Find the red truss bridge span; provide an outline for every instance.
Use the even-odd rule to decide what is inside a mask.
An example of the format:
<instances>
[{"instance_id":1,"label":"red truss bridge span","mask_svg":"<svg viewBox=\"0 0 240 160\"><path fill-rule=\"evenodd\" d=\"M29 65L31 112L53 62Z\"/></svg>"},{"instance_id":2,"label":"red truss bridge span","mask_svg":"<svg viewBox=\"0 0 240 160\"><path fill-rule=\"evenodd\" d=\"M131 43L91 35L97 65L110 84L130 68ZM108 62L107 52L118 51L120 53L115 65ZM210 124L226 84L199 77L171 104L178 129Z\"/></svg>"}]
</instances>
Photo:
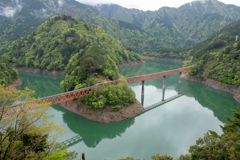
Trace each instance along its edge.
<instances>
[{"instance_id":1,"label":"red truss bridge span","mask_svg":"<svg viewBox=\"0 0 240 160\"><path fill-rule=\"evenodd\" d=\"M94 85L89 87L71 91L42 98L41 99L31 103L33 103L33 104L45 102L50 103L50 105L61 103L70 100L75 99L88 95L91 90L95 87L99 87L98 86L110 83L118 83L121 81L119 80L114 80L116 81L112 81L104 83ZM181 83L181 76L180 78L181 73L192 69L192 67L184 67L186 68L181 68L167 71L151 74L147 75L143 75L127 78L128 85L129 84L138 82L142 82L142 97L144 94L144 81L160 77L164 77L163 86L164 90L165 88L165 77L168 75L179 73L179 83ZM11 110L5 111L4 112L6 113L5 116L10 116L13 114L10 114L16 112L21 104L18 104L11 107Z\"/></svg>"}]
</instances>

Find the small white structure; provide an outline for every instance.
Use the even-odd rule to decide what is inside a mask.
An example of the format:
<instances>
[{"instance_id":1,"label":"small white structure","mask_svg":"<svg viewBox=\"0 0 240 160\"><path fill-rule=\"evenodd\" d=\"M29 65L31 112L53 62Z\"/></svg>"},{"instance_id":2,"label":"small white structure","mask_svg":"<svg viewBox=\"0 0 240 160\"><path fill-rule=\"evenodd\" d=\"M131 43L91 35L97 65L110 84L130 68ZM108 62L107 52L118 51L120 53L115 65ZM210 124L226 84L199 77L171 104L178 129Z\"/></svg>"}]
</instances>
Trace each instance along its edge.
<instances>
[{"instance_id":1,"label":"small white structure","mask_svg":"<svg viewBox=\"0 0 240 160\"><path fill-rule=\"evenodd\" d=\"M238 41L238 35L236 35L236 41Z\"/></svg>"}]
</instances>

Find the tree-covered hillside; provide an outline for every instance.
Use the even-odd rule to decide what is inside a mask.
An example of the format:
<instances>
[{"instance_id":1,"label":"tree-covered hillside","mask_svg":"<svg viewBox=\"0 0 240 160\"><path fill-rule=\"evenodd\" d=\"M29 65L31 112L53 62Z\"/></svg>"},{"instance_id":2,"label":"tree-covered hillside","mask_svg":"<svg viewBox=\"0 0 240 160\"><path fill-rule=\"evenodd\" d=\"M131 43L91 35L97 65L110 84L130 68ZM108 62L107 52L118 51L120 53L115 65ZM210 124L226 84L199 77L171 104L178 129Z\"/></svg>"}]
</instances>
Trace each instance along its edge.
<instances>
[{"instance_id":1,"label":"tree-covered hillside","mask_svg":"<svg viewBox=\"0 0 240 160\"><path fill-rule=\"evenodd\" d=\"M240 19L240 7L232 5L227 5L223 3L216 0L208 0L204 1L196 1L189 3L185 4L178 8L163 7L156 11L143 11L136 9L128 9L114 4L108 5L98 5L96 8L102 13L107 16L111 18L128 22L136 25L141 28L148 33L156 37L162 41L174 42L181 46L189 47L194 45L206 39L214 33L230 23Z\"/></svg>"},{"instance_id":2,"label":"tree-covered hillside","mask_svg":"<svg viewBox=\"0 0 240 160\"><path fill-rule=\"evenodd\" d=\"M195 63L193 69L188 73L192 76L202 77L202 76L217 80L218 81L229 84L232 84L236 86L240 86L240 41L235 38L240 34L240 19L219 31L206 40L199 44L195 46L191 52L191 55L193 55L193 62ZM189 62L184 65L190 65Z\"/></svg>"},{"instance_id":3,"label":"tree-covered hillside","mask_svg":"<svg viewBox=\"0 0 240 160\"><path fill-rule=\"evenodd\" d=\"M143 56L158 57L162 58L179 59L186 60L191 59L192 56L190 55L192 48L162 48L157 51L158 52L146 53L146 52L142 54Z\"/></svg>"},{"instance_id":4,"label":"tree-covered hillside","mask_svg":"<svg viewBox=\"0 0 240 160\"><path fill-rule=\"evenodd\" d=\"M4 61L2 57L0 57L0 85L6 84L4 85L6 85L15 80L18 78L18 71L13 66L8 63L9 62Z\"/></svg>"}]
</instances>

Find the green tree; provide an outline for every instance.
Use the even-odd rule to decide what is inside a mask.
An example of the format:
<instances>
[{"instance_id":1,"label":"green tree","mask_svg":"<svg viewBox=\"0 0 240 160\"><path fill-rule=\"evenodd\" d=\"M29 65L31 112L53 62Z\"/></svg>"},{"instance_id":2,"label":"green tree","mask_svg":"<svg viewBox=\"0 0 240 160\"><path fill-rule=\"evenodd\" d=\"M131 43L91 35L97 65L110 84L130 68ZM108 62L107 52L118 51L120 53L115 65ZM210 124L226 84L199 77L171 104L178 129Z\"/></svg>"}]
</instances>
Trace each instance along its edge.
<instances>
[{"instance_id":1,"label":"green tree","mask_svg":"<svg viewBox=\"0 0 240 160\"><path fill-rule=\"evenodd\" d=\"M47 103L32 103L38 100L32 97L35 91L31 91L27 88L22 91L17 90L10 87L5 88L4 85L0 85L0 150L0 160L15 159L36 159L36 160L45 158L50 160L53 155L60 155L57 157L65 157L71 159L77 156L74 152L67 153L66 147L59 145L55 138L67 133L62 129L61 125L57 125L53 122L50 122L48 119L53 117L53 115L49 115L45 112L50 109L49 104ZM22 104L17 106L13 110L12 105L19 102L22 102Z\"/></svg>"},{"instance_id":2,"label":"green tree","mask_svg":"<svg viewBox=\"0 0 240 160\"><path fill-rule=\"evenodd\" d=\"M151 158L153 160L173 160L173 157L166 155L160 155L158 152L156 155L152 155Z\"/></svg>"},{"instance_id":3,"label":"green tree","mask_svg":"<svg viewBox=\"0 0 240 160\"><path fill-rule=\"evenodd\" d=\"M136 96L134 91L128 86L126 79L122 78L121 79L120 83L116 84L104 84L98 87L94 87L90 93L86 96L78 99L79 103L80 102L86 103L87 107L95 109L102 109L108 106L110 106L113 112L122 108L122 106L127 106L131 103L132 103L136 100Z\"/></svg>"}]
</instances>

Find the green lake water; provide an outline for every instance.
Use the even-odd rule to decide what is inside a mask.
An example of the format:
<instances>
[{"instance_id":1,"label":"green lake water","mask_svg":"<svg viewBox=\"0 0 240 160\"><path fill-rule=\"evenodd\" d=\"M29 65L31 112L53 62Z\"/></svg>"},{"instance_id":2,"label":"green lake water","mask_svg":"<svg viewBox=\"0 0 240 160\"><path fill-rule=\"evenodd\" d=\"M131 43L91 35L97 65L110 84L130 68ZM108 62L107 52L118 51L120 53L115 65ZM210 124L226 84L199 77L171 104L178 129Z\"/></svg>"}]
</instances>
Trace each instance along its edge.
<instances>
[{"instance_id":1,"label":"green lake water","mask_svg":"<svg viewBox=\"0 0 240 160\"><path fill-rule=\"evenodd\" d=\"M62 124L63 128L68 131L68 134L61 137L57 141L62 142L78 135L83 139L69 147L70 152L74 150L79 153L78 158L80 159L82 153L85 153L86 159L91 160L116 159L129 156L136 158L148 160L151 159L151 155L158 153L171 155L175 158L182 154L187 154L190 146L194 144L198 138L203 136L209 129L221 134L221 128L218 126L228 122L224 115L231 117L233 116L231 109L236 109L240 106L233 98L231 94L221 91L216 90L199 83L182 80L181 86L178 83L178 74L174 74L166 77L165 99L169 98L185 91L191 92L172 101L155 108L137 117L122 121L107 124L103 124L91 121L81 117L62 108L58 104L52 106L52 110L48 111L49 114L54 114L55 116L52 120L58 124ZM43 97L57 94L62 92L59 84L64 77L56 77L37 74L24 73L20 72L18 76L22 79L23 83L20 89L27 87L36 91L36 97ZM182 64L169 61L161 61L145 60L147 64L127 67L120 69L120 74L124 76L129 77L154 73L183 67ZM144 107L160 102L162 99L163 91L162 89L163 77L145 81L145 88ZM138 100L141 101L141 83L135 83L130 85L135 92Z\"/></svg>"}]
</instances>

